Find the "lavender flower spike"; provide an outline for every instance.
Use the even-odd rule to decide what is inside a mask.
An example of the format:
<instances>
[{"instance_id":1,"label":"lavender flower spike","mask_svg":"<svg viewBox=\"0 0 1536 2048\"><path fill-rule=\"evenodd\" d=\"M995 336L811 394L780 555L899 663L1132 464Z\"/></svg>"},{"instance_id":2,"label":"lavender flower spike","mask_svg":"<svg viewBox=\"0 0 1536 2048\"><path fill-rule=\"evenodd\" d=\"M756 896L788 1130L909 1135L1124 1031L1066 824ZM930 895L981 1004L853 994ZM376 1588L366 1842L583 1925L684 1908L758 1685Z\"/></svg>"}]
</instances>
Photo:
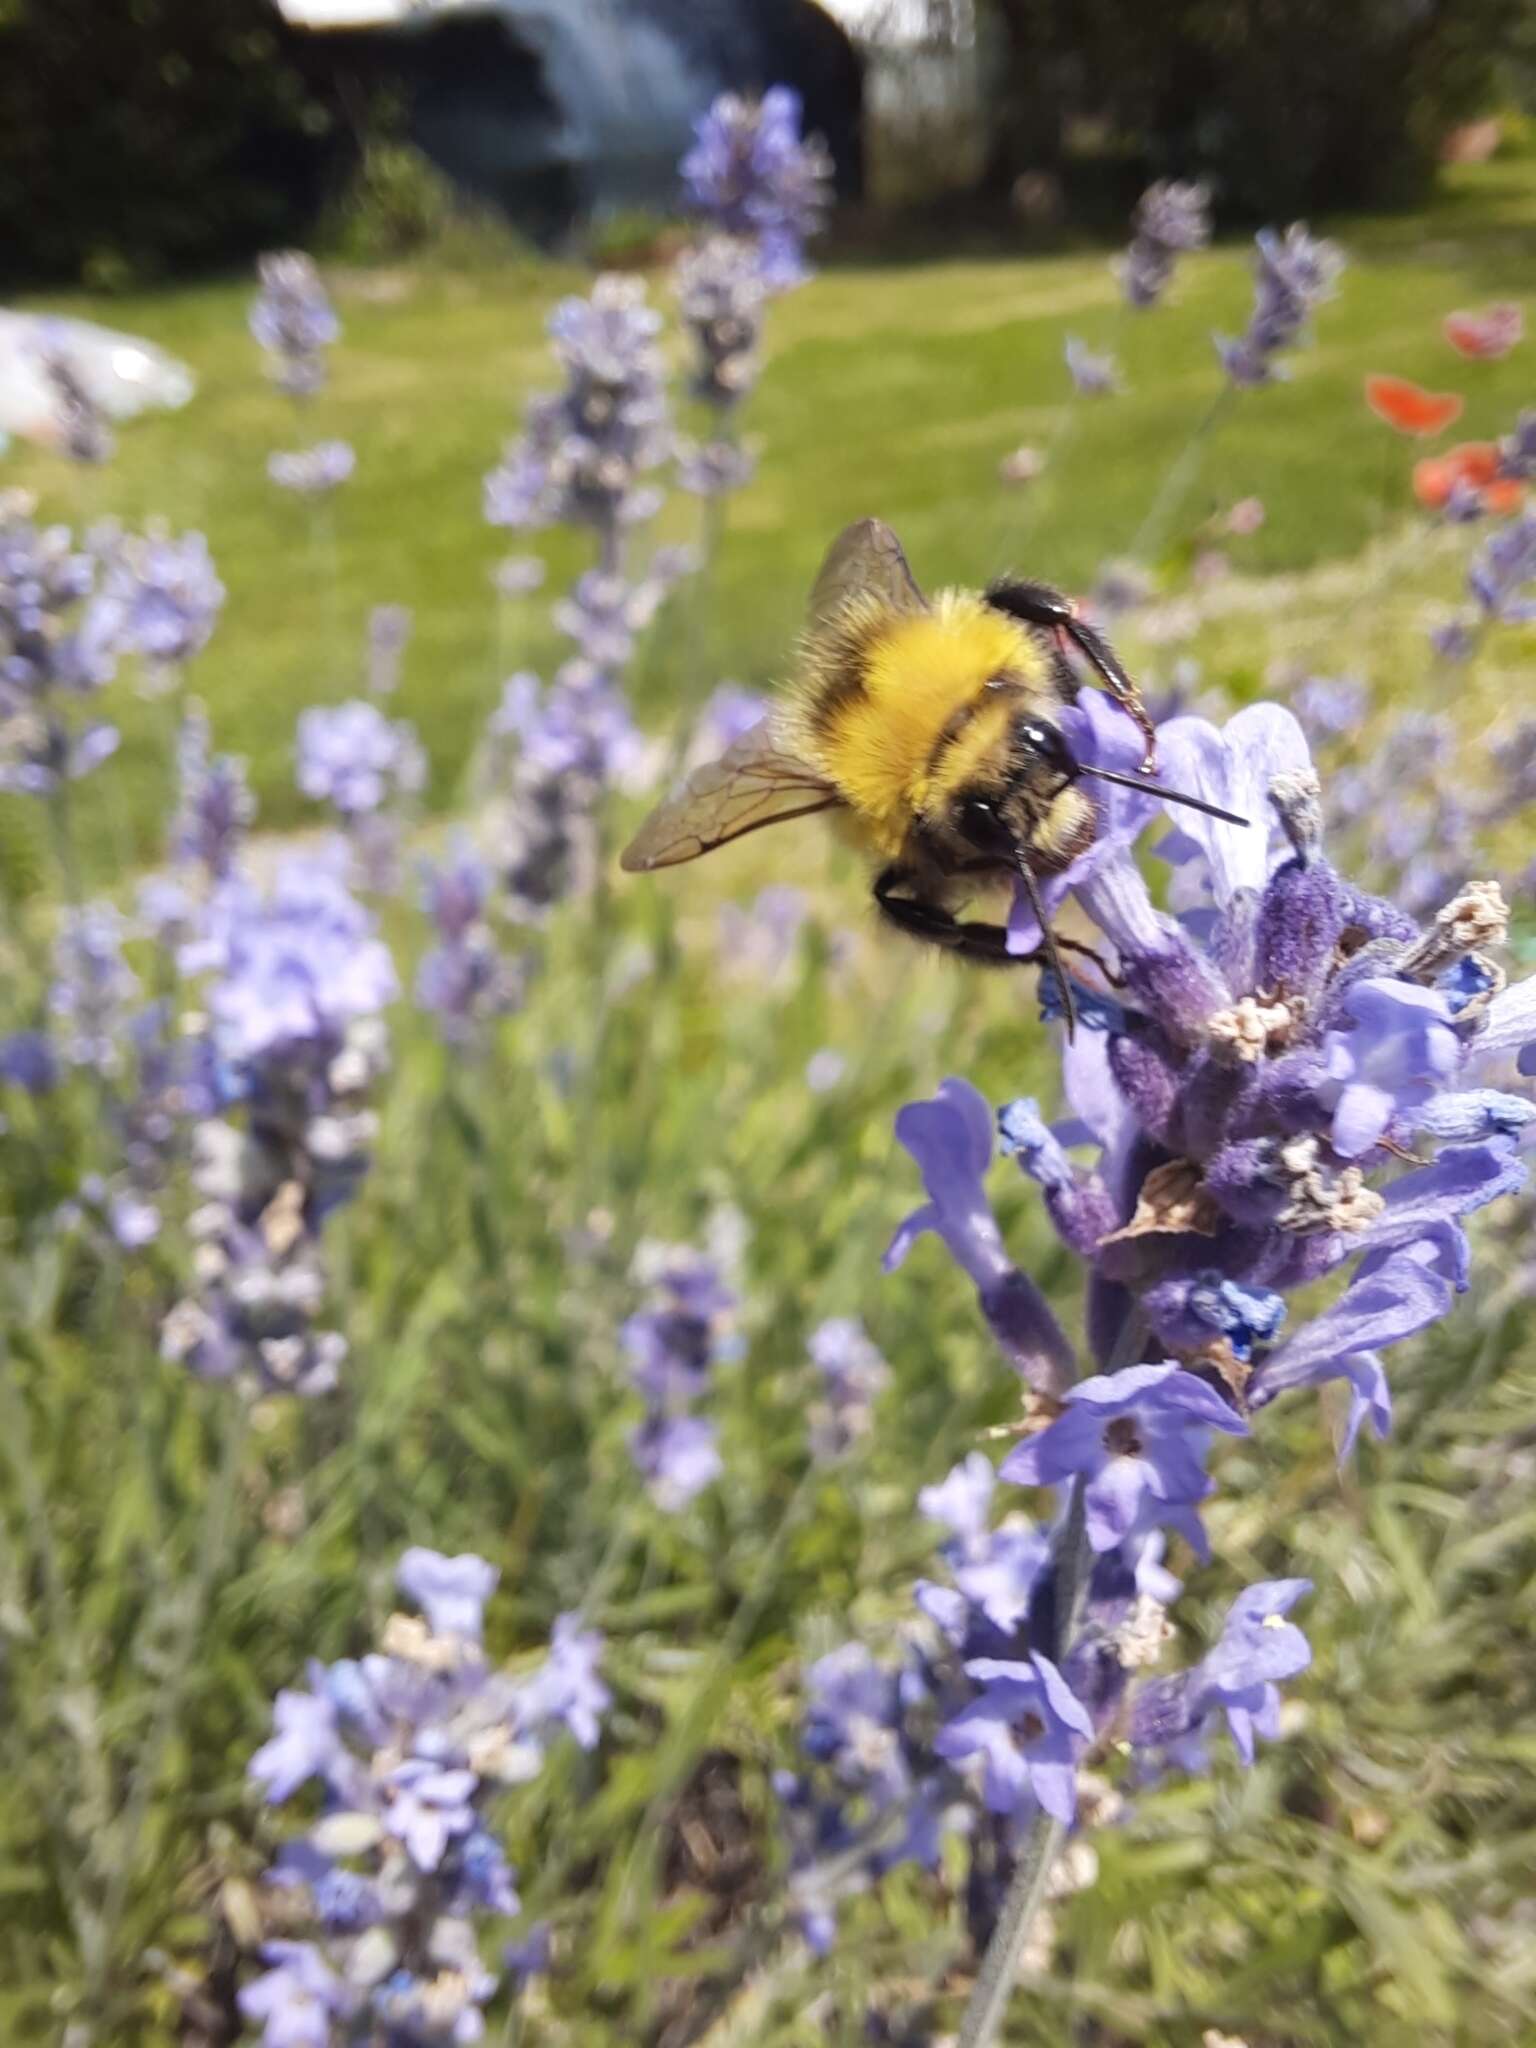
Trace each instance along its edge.
<instances>
[{"instance_id":1,"label":"lavender flower spike","mask_svg":"<svg viewBox=\"0 0 1536 2048\"><path fill-rule=\"evenodd\" d=\"M1256 387L1271 383L1286 373L1274 362L1280 351L1295 345L1315 308L1333 296L1346 259L1336 244L1312 236L1302 223L1295 223L1282 234L1273 229L1261 230L1256 238L1255 301L1248 328L1239 340L1217 335L1214 342L1231 382L1241 387Z\"/></svg>"},{"instance_id":2,"label":"lavender flower spike","mask_svg":"<svg viewBox=\"0 0 1536 2048\"><path fill-rule=\"evenodd\" d=\"M1078 1475L1086 1477L1085 1504L1089 1539L1096 1552L1112 1549L1133 1533L1174 1519L1187 1529L1190 1509L1212 1489L1201 1460L1207 1430L1214 1428L1235 1435L1247 1434L1247 1426L1215 1389L1175 1364L1139 1365L1085 1380L1066 1393L1064 1413L1041 1433L1018 1446L1002 1464L1002 1479L1030 1486L1061 1484Z\"/></svg>"},{"instance_id":3,"label":"lavender flower spike","mask_svg":"<svg viewBox=\"0 0 1536 2048\"><path fill-rule=\"evenodd\" d=\"M1016 1369L1040 1391L1059 1391L1072 1382L1074 1366L1072 1350L1039 1290L1009 1259L982 1183L992 1152L992 1118L985 1100L965 1081L952 1078L942 1083L935 1099L906 1106L896 1118L896 1135L920 1168L929 1200L899 1227L885 1255L886 1271L898 1268L921 1233L934 1230L972 1280L993 1333Z\"/></svg>"},{"instance_id":4,"label":"lavender flower spike","mask_svg":"<svg viewBox=\"0 0 1536 2048\"><path fill-rule=\"evenodd\" d=\"M250 310L250 332L267 355L273 379L280 389L296 399L313 397L325 381L325 350L339 337L341 327L312 258L300 251L265 254L257 264L261 289Z\"/></svg>"},{"instance_id":5,"label":"lavender flower spike","mask_svg":"<svg viewBox=\"0 0 1536 2048\"><path fill-rule=\"evenodd\" d=\"M1143 310L1157 304L1169 288L1179 254L1203 248L1211 238L1210 191L1206 183L1167 180L1154 183L1140 198L1133 217L1134 237L1118 270L1124 295L1130 305Z\"/></svg>"},{"instance_id":6,"label":"lavender flower spike","mask_svg":"<svg viewBox=\"0 0 1536 2048\"><path fill-rule=\"evenodd\" d=\"M788 87L776 86L755 101L729 94L718 97L697 124L695 143L679 165L687 196L694 208L727 234L749 238L757 244L760 274L769 290L783 290L806 280L801 246L821 226L830 198L832 159L817 138L801 139L801 97Z\"/></svg>"},{"instance_id":7,"label":"lavender flower spike","mask_svg":"<svg viewBox=\"0 0 1536 2048\"><path fill-rule=\"evenodd\" d=\"M1093 397L1114 395L1123 389L1123 382L1117 362L1111 353L1093 351L1076 336L1068 336L1064 346L1065 361L1075 390L1080 396Z\"/></svg>"}]
</instances>

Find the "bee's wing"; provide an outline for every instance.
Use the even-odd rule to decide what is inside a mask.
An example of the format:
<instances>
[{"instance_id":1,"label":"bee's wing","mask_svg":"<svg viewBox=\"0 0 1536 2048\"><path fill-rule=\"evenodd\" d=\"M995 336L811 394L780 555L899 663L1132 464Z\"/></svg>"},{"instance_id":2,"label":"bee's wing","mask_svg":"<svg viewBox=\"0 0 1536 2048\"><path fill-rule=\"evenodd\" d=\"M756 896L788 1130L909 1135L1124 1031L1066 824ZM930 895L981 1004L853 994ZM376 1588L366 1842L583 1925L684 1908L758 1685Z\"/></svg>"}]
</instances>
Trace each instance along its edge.
<instances>
[{"instance_id":1,"label":"bee's wing","mask_svg":"<svg viewBox=\"0 0 1536 2048\"><path fill-rule=\"evenodd\" d=\"M835 807L843 801L837 790L822 776L794 756L779 740L771 714L730 746L718 760L696 769L655 809L620 858L622 868L634 873L690 861L736 838L773 823Z\"/></svg>"},{"instance_id":2,"label":"bee's wing","mask_svg":"<svg viewBox=\"0 0 1536 2048\"><path fill-rule=\"evenodd\" d=\"M812 632L831 623L851 599L865 594L904 614L926 609L926 602L914 578L898 537L885 522L870 517L847 526L832 544L810 594L806 627Z\"/></svg>"}]
</instances>

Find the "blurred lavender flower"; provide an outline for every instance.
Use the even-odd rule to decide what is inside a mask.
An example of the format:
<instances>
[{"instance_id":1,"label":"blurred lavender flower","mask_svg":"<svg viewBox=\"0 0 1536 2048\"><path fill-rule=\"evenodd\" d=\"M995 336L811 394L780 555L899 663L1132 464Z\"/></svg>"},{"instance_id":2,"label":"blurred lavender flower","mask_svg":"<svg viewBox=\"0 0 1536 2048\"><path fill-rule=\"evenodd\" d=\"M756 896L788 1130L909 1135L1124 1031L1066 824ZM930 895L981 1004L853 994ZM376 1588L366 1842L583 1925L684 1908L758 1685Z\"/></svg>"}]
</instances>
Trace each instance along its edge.
<instances>
[{"instance_id":1,"label":"blurred lavender flower","mask_svg":"<svg viewBox=\"0 0 1536 2048\"><path fill-rule=\"evenodd\" d=\"M1206 247L1211 236L1210 189L1203 181L1165 181L1154 183L1140 198L1132 218L1133 238L1118 268L1125 299L1132 306L1143 310L1159 303L1172 280L1178 255Z\"/></svg>"},{"instance_id":2,"label":"blurred lavender flower","mask_svg":"<svg viewBox=\"0 0 1536 2048\"><path fill-rule=\"evenodd\" d=\"M1370 687L1359 678L1308 675L1296 684L1291 694L1291 704L1309 737L1322 741L1333 740L1358 732L1369 709Z\"/></svg>"},{"instance_id":3,"label":"blurred lavender flower","mask_svg":"<svg viewBox=\"0 0 1536 2048\"><path fill-rule=\"evenodd\" d=\"M140 983L122 955L127 929L118 911L106 902L95 902L65 911L54 950L54 976L49 992L49 1009L55 1021L55 1044L63 1062L109 1075L119 1072L123 1058L123 1038L130 1006L139 992Z\"/></svg>"},{"instance_id":4,"label":"blurred lavender flower","mask_svg":"<svg viewBox=\"0 0 1536 2048\"><path fill-rule=\"evenodd\" d=\"M722 412L729 412L750 393L758 372L758 348L769 291L753 243L717 233L681 255L673 273L673 289L694 350L690 388L694 397Z\"/></svg>"},{"instance_id":5,"label":"blurred lavender flower","mask_svg":"<svg viewBox=\"0 0 1536 2048\"><path fill-rule=\"evenodd\" d=\"M549 319L548 330L566 381L562 392L534 398L527 407L523 437L508 443L499 466L485 477L484 515L490 524L527 530L562 522L596 528L604 543L603 569L616 571L619 530L652 516L661 494L641 480L665 458L670 446L662 359L656 341L662 318L647 302L643 280L607 274L597 280L589 297L563 299Z\"/></svg>"},{"instance_id":6,"label":"blurred lavender flower","mask_svg":"<svg viewBox=\"0 0 1536 2048\"><path fill-rule=\"evenodd\" d=\"M1519 414L1515 428L1500 440L1498 474L1501 479L1520 481L1536 480L1536 408L1526 408Z\"/></svg>"},{"instance_id":7,"label":"blurred lavender flower","mask_svg":"<svg viewBox=\"0 0 1536 2048\"><path fill-rule=\"evenodd\" d=\"M405 804L425 785L426 761L412 725L388 719L372 699L355 699L336 706L311 706L299 715L296 736L297 785L305 795L333 806L351 844L361 885L377 893L390 893L397 884Z\"/></svg>"},{"instance_id":8,"label":"blurred lavender flower","mask_svg":"<svg viewBox=\"0 0 1536 2048\"><path fill-rule=\"evenodd\" d=\"M875 1399L890 1381L890 1368L858 1319L840 1316L823 1321L812 1333L808 1343L809 1356L820 1378L821 1390L808 1415L812 1456L826 1463L842 1456L870 1429Z\"/></svg>"},{"instance_id":9,"label":"blurred lavender flower","mask_svg":"<svg viewBox=\"0 0 1536 2048\"><path fill-rule=\"evenodd\" d=\"M360 2006L360 1993L336 1975L310 1943L274 1940L263 1945L261 1958L270 1968L239 1992L239 2009L244 2018L260 2026L263 2048L326 2048L335 2037L335 2026L346 2026Z\"/></svg>"},{"instance_id":10,"label":"blurred lavender flower","mask_svg":"<svg viewBox=\"0 0 1536 2048\"><path fill-rule=\"evenodd\" d=\"M728 439L718 438L701 443L686 443L679 446L677 476L680 487L693 495L707 499L717 499L745 486L755 474L755 458L749 450Z\"/></svg>"},{"instance_id":11,"label":"blurred lavender flower","mask_svg":"<svg viewBox=\"0 0 1536 2048\"><path fill-rule=\"evenodd\" d=\"M634 652L637 637L648 626L671 591L692 565L692 553L683 549L657 550L645 575L635 582L594 568L580 576L567 597L554 606L552 616L557 627L572 640L581 658L595 670L612 671L626 666Z\"/></svg>"},{"instance_id":12,"label":"blurred lavender flower","mask_svg":"<svg viewBox=\"0 0 1536 2048\"><path fill-rule=\"evenodd\" d=\"M77 727L65 709L72 701L90 697L112 678L117 663L116 618L97 593L99 559L95 551L77 549L68 527L39 528L33 521L33 501L23 493L0 493L0 791L50 796L67 782L87 774L117 749L117 729L101 721Z\"/></svg>"},{"instance_id":13,"label":"blurred lavender flower","mask_svg":"<svg viewBox=\"0 0 1536 2048\"><path fill-rule=\"evenodd\" d=\"M352 476L356 465L355 453L348 443L333 438L299 451L273 453L268 460L267 469L270 480L279 487L305 497L318 498L331 494Z\"/></svg>"},{"instance_id":14,"label":"blurred lavender flower","mask_svg":"<svg viewBox=\"0 0 1536 2048\"><path fill-rule=\"evenodd\" d=\"M297 782L304 795L330 804L344 822L351 822L423 787L426 763L413 727L387 718L370 700L358 699L332 706L311 706L299 715L296 736Z\"/></svg>"},{"instance_id":15,"label":"blurred lavender flower","mask_svg":"<svg viewBox=\"0 0 1536 2048\"><path fill-rule=\"evenodd\" d=\"M1536 620L1536 592L1526 593L1536 581L1536 512L1526 511L1520 517L1494 529L1479 547L1468 570L1467 582L1474 609L1431 635L1437 650L1450 660L1469 659L1488 629L1499 624L1527 624Z\"/></svg>"},{"instance_id":16,"label":"blurred lavender flower","mask_svg":"<svg viewBox=\"0 0 1536 2048\"><path fill-rule=\"evenodd\" d=\"M418 1006L434 1015L444 1041L455 1048L475 1045L488 1021L515 1008L521 1000L524 980L517 966L501 952L486 918L494 881L493 871L465 840L459 839L442 862L424 866L423 906L433 927L437 942L424 954L418 967L415 994Z\"/></svg>"},{"instance_id":17,"label":"blurred lavender flower","mask_svg":"<svg viewBox=\"0 0 1536 2048\"><path fill-rule=\"evenodd\" d=\"M203 534L190 532L178 538L153 527L143 535L125 535L105 550L99 600L103 627L121 651L138 655L155 671L177 670L203 650L210 639L226 592L216 573Z\"/></svg>"},{"instance_id":18,"label":"blurred lavender flower","mask_svg":"<svg viewBox=\"0 0 1536 2048\"><path fill-rule=\"evenodd\" d=\"M655 1503L666 1512L677 1512L717 1477L722 1469L713 1424L691 1412L707 1391L715 1367L727 1350L734 1302L714 1259L685 1247L649 1245L636 1256L636 1271L649 1287L651 1304L628 1319L619 1336L633 1383L646 1402L646 1417L630 1437L630 1451Z\"/></svg>"},{"instance_id":19,"label":"blurred lavender flower","mask_svg":"<svg viewBox=\"0 0 1536 2048\"><path fill-rule=\"evenodd\" d=\"M769 884L745 907L732 903L722 904L718 913L719 947L722 960L733 976L767 985L783 977L797 955L799 939L810 909L804 892L788 885Z\"/></svg>"},{"instance_id":20,"label":"blurred lavender flower","mask_svg":"<svg viewBox=\"0 0 1536 2048\"><path fill-rule=\"evenodd\" d=\"M372 607L368 620L367 685L369 694L377 700L394 696L400 685L404 658L413 627L413 614L408 606L397 604L384 604Z\"/></svg>"},{"instance_id":21,"label":"blurred lavender flower","mask_svg":"<svg viewBox=\"0 0 1536 2048\"><path fill-rule=\"evenodd\" d=\"M1113 395L1123 390L1123 380L1116 359L1109 352L1094 352L1076 336L1067 336L1064 350L1065 360L1075 391L1081 396L1104 396Z\"/></svg>"},{"instance_id":22,"label":"blurred lavender flower","mask_svg":"<svg viewBox=\"0 0 1536 2048\"><path fill-rule=\"evenodd\" d=\"M1146 604L1153 595L1155 586L1150 573L1136 561L1114 560L1103 563L1096 575L1092 591L1092 599L1096 611L1111 619Z\"/></svg>"},{"instance_id":23,"label":"blurred lavender flower","mask_svg":"<svg viewBox=\"0 0 1536 2048\"><path fill-rule=\"evenodd\" d=\"M646 754L618 685L580 661L566 664L546 691L530 673L512 676L489 726L493 741L517 743L500 829L496 861L506 880L509 912L519 921L539 924L559 901L588 892L595 877L597 860L596 804L606 788L635 772Z\"/></svg>"},{"instance_id":24,"label":"blurred lavender flower","mask_svg":"<svg viewBox=\"0 0 1536 2048\"><path fill-rule=\"evenodd\" d=\"M396 1613L387 1625L379 1653L309 1669L309 1691L278 1693L274 1736L251 1758L250 1775L272 1804L284 1804L313 1779L324 1789L322 1816L281 1850L266 1878L290 1925L301 1911L314 1932L306 1941L273 1943L263 1953L272 1970L240 1993L243 2014L262 2025L264 2048L331 2040L333 2023L402 2048L438 2048L483 2037L485 2008L501 1981L480 1959L480 1930L520 1912L513 1871L485 1811L500 1790L538 1775L548 1746L563 1729L590 1748L610 1699L597 1673L602 1641L562 1615L544 1665L520 1680L488 1664L481 1647L483 1608L499 1574L473 1554L450 1558L420 1548L407 1551L398 1569L401 1589L425 1609L426 1620Z\"/></svg>"},{"instance_id":25,"label":"blurred lavender flower","mask_svg":"<svg viewBox=\"0 0 1536 2048\"><path fill-rule=\"evenodd\" d=\"M893 1667L880 1664L862 1644L849 1643L819 1659L806 1674L801 1770L776 1772L773 1784L790 1846L789 1897L806 1939L816 1955L829 1954L835 1935L835 1909L840 1896L864 1889L902 1861L916 1861L930 1868L938 1863L947 1805L954 1801L954 1786L944 1765L933 1758L930 1746L934 1707L925 1661L914 1651Z\"/></svg>"},{"instance_id":26,"label":"blurred lavender flower","mask_svg":"<svg viewBox=\"0 0 1536 2048\"><path fill-rule=\"evenodd\" d=\"M209 882L220 883L233 875L244 839L255 813L255 802L248 786L244 761L234 756L211 754L211 728L200 706L192 706L184 716L178 736L177 753L179 800L170 835L173 859L199 868Z\"/></svg>"},{"instance_id":27,"label":"blurred lavender flower","mask_svg":"<svg viewBox=\"0 0 1536 2048\"><path fill-rule=\"evenodd\" d=\"M688 768L715 759L762 720L770 707L766 696L727 680L717 685L700 710L685 760Z\"/></svg>"},{"instance_id":28,"label":"blurred lavender flower","mask_svg":"<svg viewBox=\"0 0 1536 2048\"><path fill-rule=\"evenodd\" d=\"M325 352L339 337L341 327L312 258L299 251L264 254L257 263L260 289L250 308L249 330L267 356L270 373L278 388L297 400L313 397L324 385L326 373Z\"/></svg>"},{"instance_id":29,"label":"blurred lavender flower","mask_svg":"<svg viewBox=\"0 0 1536 2048\"><path fill-rule=\"evenodd\" d=\"M1286 374L1274 359L1281 351L1295 345L1316 307L1334 296L1346 259L1337 244L1312 236L1302 224L1296 222L1282 234L1273 229L1262 229L1257 237L1255 304L1248 328L1237 341L1217 334L1214 341L1231 383L1240 387L1260 387Z\"/></svg>"},{"instance_id":30,"label":"blurred lavender flower","mask_svg":"<svg viewBox=\"0 0 1536 2048\"><path fill-rule=\"evenodd\" d=\"M800 95L779 85L755 101L728 94L718 97L696 125L694 143L679 167L689 203L723 233L756 241L761 275L768 290L784 290L807 279L802 245L822 227L831 199L832 159L819 138L802 139Z\"/></svg>"},{"instance_id":31,"label":"blurred lavender flower","mask_svg":"<svg viewBox=\"0 0 1536 2048\"><path fill-rule=\"evenodd\" d=\"M38 1030L21 1030L0 1038L0 1084L20 1089L33 1097L47 1094L58 1085L59 1067L52 1041L45 1032Z\"/></svg>"},{"instance_id":32,"label":"blurred lavender flower","mask_svg":"<svg viewBox=\"0 0 1536 2048\"><path fill-rule=\"evenodd\" d=\"M162 1327L162 1351L208 1379L247 1378L266 1391L324 1392L334 1384L346 1341L315 1326L326 1288L320 1241L327 1216L352 1196L366 1168L376 1123L366 1099L386 1060L379 1013L397 992L393 965L368 916L325 861L293 859L283 867L265 898L238 875L216 888L180 961L185 974L206 974L210 1038L223 1070L222 1096L237 1114L203 1123L193 1135L193 1184L202 1201L191 1223L199 1245L196 1293L173 1308Z\"/></svg>"},{"instance_id":33,"label":"blurred lavender flower","mask_svg":"<svg viewBox=\"0 0 1536 2048\"><path fill-rule=\"evenodd\" d=\"M513 600L528 596L541 587L546 579L546 565L539 557L528 554L512 554L504 558L496 567L493 578L497 592L504 599Z\"/></svg>"}]
</instances>

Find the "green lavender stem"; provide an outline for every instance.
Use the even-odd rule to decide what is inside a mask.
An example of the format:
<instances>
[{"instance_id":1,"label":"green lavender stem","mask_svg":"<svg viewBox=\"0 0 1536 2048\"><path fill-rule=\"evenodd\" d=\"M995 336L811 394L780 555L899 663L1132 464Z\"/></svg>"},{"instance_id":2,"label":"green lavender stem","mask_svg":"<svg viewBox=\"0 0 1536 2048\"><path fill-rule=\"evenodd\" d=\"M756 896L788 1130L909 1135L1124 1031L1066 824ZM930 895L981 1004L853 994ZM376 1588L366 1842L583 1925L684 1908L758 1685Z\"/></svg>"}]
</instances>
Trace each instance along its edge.
<instances>
[{"instance_id":1,"label":"green lavender stem","mask_svg":"<svg viewBox=\"0 0 1536 2048\"><path fill-rule=\"evenodd\" d=\"M1064 1841L1067 1829L1038 1806L1019 1850L1014 1872L961 2024L955 2048L991 2048L1017 1983L1020 1959L1044 1901L1050 1873ZM1053 1563L1056 1579L1054 1636L1044 1652L1060 1665L1073 1643L1086 1600L1093 1562L1086 1526L1085 1479L1080 1475L1073 1483L1067 1513L1054 1549ZM1143 1355L1148 1331L1138 1310L1126 1316L1107 1372L1134 1363Z\"/></svg>"},{"instance_id":2,"label":"green lavender stem","mask_svg":"<svg viewBox=\"0 0 1536 2048\"><path fill-rule=\"evenodd\" d=\"M987 2048L995 2039L1017 1983L1020 1958L1043 1903L1050 1875L1066 1836L1066 1826L1038 1807L1020 1848L1010 1884L962 2021L956 2048ZM1084 1505L1084 1479L1074 1481L1068 1512L1054 1556L1057 1583L1056 1631L1050 1654L1057 1661L1073 1639L1086 1595L1091 1565Z\"/></svg>"},{"instance_id":3,"label":"green lavender stem","mask_svg":"<svg viewBox=\"0 0 1536 2048\"><path fill-rule=\"evenodd\" d=\"M1165 474L1161 485L1127 552L1133 561L1145 561L1161 545L1173 517L1180 507L1197 475L1207 444L1230 408L1238 388L1228 380L1191 434L1182 451Z\"/></svg>"},{"instance_id":4,"label":"green lavender stem","mask_svg":"<svg viewBox=\"0 0 1536 2048\"><path fill-rule=\"evenodd\" d=\"M138 1864L139 1850L150 1804L183 1701L212 1587L223 1565L232 1525L232 1511L240 1462L249 1431L249 1406L237 1390L224 1388L223 1434L219 1462L206 1494L191 1583L187 1588L169 1663L161 1679L155 1714L134 1767L117 1832L115 1856L99 1926L87 2008L100 2015L116 1940Z\"/></svg>"}]
</instances>

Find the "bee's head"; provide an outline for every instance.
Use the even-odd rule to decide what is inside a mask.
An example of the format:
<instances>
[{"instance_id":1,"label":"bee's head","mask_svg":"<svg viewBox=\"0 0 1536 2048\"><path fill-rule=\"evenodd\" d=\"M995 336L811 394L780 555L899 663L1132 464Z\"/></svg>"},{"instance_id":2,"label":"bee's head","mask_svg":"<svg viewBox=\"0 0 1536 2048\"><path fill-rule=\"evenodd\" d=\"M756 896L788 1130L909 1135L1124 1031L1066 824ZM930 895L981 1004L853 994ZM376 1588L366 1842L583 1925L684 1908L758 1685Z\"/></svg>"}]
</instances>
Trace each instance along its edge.
<instances>
[{"instance_id":1,"label":"bee's head","mask_svg":"<svg viewBox=\"0 0 1536 2048\"><path fill-rule=\"evenodd\" d=\"M981 859L1012 867L1027 852L1037 873L1057 872L1086 850L1095 829L1095 807L1078 786L1079 768L1058 727L1035 712L1019 712L1009 720L1006 747L1001 749L992 772L954 791L947 822L954 837Z\"/></svg>"}]
</instances>

